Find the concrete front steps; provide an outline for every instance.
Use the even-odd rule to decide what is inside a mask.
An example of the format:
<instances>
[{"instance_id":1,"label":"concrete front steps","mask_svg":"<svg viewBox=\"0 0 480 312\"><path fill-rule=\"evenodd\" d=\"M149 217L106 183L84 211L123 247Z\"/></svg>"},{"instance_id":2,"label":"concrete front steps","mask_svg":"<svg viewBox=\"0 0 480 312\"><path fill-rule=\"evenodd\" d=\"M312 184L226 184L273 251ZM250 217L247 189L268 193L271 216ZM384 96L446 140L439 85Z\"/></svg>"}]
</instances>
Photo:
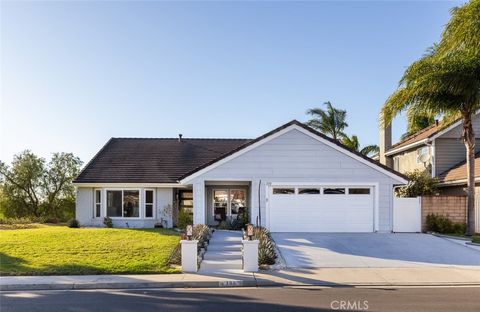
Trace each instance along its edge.
<instances>
[{"instance_id":1,"label":"concrete front steps","mask_svg":"<svg viewBox=\"0 0 480 312\"><path fill-rule=\"evenodd\" d=\"M211 237L207 250L201 263L199 272L218 272L234 270L242 270L242 246L241 242L243 233L234 231L226 231L216 230Z\"/></svg>"}]
</instances>

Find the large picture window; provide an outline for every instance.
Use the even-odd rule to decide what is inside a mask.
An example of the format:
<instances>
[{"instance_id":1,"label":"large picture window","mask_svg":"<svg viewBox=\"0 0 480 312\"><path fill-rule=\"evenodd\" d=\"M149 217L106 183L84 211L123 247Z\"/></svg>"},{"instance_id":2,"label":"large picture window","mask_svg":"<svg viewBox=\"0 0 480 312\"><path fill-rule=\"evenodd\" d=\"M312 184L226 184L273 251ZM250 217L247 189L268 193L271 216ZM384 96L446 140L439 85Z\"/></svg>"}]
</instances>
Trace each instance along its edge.
<instances>
[{"instance_id":1,"label":"large picture window","mask_svg":"<svg viewBox=\"0 0 480 312\"><path fill-rule=\"evenodd\" d=\"M139 217L139 190L107 190L106 197L107 195L107 216L112 217L137 218Z\"/></svg>"}]
</instances>

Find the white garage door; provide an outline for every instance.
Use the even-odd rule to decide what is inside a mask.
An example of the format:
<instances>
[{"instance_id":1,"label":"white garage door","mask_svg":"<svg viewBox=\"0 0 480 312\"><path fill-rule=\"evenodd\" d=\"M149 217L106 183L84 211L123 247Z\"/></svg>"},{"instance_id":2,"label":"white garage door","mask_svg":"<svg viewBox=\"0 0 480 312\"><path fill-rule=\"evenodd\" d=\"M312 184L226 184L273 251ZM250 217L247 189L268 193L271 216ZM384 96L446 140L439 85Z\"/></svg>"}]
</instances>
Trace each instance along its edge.
<instances>
[{"instance_id":1,"label":"white garage door","mask_svg":"<svg viewBox=\"0 0 480 312\"><path fill-rule=\"evenodd\" d=\"M374 202L373 198L374 188L370 186L330 186L326 185L312 186L270 186L269 191L269 208L268 214L270 231L275 232L374 232Z\"/></svg>"}]
</instances>

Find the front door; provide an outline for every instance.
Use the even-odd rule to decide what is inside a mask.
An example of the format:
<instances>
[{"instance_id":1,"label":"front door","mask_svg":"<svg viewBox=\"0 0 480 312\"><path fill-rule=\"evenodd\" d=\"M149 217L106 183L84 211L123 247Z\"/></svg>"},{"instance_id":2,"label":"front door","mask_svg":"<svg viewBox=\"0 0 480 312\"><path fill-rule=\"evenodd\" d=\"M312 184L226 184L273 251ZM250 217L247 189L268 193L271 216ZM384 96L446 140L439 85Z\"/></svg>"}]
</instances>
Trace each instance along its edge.
<instances>
[{"instance_id":1,"label":"front door","mask_svg":"<svg viewBox=\"0 0 480 312\"><path fill-rule=\"evenodd\" d=\"M214 220L217 221L222 221L226 220L227 213L228 209L228 189L217 189L213 190L213 206Z\"/></svg>"},{"instance_id":2,"label":"front door","mask_svg":"<svg viewBox=\"0 0 480 312\"><path fill-rule=\"evenodd\" d=\"M223 221L227 219L227 217L232 219L236 219L239 213L242 213L242 210L246 209L246 189L237 189L233 188L231 189L213 189L213 213L215 221Z\"/></svg>"}]
</instances>

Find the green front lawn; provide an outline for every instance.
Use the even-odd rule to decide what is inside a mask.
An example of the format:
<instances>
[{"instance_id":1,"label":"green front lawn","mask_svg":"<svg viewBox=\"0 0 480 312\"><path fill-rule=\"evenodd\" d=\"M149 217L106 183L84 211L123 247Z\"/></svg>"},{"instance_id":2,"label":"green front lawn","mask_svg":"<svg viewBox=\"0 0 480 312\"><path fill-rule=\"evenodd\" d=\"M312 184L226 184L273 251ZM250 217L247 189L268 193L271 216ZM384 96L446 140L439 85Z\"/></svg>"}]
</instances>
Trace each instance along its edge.
<instances>
[{"instance_id":1,"label":"green front lawn","mask_svg":"<svg viewBox=\"0 0 480 312\"><path fill-rule=\"evenodd\" d=\"M86 274L115 274L172 273L178 273L180 270L169 267L167 262L173 250L180 240L178 233L169 230L157 229L135 229L83 228L75 229L62 226L50 226L34 229L0 230L0 275L63 275Z\"/></svg>"}]
</instances>

